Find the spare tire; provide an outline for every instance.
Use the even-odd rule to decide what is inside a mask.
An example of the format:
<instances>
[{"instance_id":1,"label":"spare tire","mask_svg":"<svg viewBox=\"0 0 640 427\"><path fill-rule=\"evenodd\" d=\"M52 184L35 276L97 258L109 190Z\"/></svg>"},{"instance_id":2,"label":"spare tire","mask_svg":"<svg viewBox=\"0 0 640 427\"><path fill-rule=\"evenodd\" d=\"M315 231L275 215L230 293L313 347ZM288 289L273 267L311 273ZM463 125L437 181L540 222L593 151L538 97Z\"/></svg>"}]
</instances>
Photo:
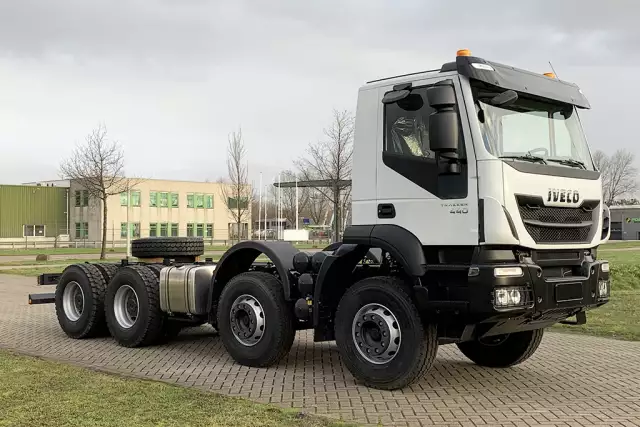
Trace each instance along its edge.
<instances>
[{"instance_id":1,"label":"spare tire","mask_svg":"<svg viewBox=\"0 0 640 427\"><path fill-rule=\"evenodd\" d=\"M131 244L132 255L137 258L162 258L185 257L196 257L204 254L204 241L202 238L192 237L152 237L133 240Z\"/></svg>"}]
</instances>

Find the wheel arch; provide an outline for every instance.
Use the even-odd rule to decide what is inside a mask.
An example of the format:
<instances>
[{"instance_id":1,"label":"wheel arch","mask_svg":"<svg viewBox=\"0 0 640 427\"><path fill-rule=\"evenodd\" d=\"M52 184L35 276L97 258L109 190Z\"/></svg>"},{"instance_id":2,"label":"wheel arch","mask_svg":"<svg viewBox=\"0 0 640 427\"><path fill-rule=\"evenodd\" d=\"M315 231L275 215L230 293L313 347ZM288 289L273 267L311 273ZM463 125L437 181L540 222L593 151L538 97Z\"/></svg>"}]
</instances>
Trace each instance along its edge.
<instances>
[{"instance_id":1,"label":"wheel arch","mask_svg":"<svg viewBox=\"0 0 640 427\"><path fill-rule=\"evenodd\" d=\"M289 271L293 269L293 258L295 254L299 252L293 245L287 242L251 241L245 241L236 244L226 251L216 265L211 284L209 303L209 312L211 313L214 302L217 301L224 288L231 278L241 273L248 271L252 264L262 253L268 257L275 267L283 287L284 296L286 300L290 300L291 296L291 284L289 278Z\"/></svg>"},{"instance_id":2,"label":"wheel arch","mask_svg":"<svg viewBox=\"0 0 640 427\"><path fill-rule=\"evenodd\" d=\"M426 261L422 245L420 241L415 235L405 228L391 224L378 224L376 225L356 225L350 226L345 229L343 241L346 244L354 244L366 246L369 248L379 248L389 253L403 268L404 272L410 276L417 277L423 276L426 272Z\"/></svg>"}]
</instances>

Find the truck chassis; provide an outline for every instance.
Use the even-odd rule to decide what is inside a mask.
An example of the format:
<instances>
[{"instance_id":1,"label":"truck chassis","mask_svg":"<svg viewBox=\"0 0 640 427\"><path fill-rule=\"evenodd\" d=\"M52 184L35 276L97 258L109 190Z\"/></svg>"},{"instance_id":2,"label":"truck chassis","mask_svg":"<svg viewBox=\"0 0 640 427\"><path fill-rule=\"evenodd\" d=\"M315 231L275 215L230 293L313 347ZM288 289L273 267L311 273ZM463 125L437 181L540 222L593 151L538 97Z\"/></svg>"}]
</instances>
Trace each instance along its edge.
<instances>
[{"instance_id":1,"label":"truck chassis","mask_svg":"<svg viewBox=\"0 0 640 427\"><path fill-rule=\"evenodd\" d=\"M285 242L245 241L232 246L216 264L211 259L199 260L205 249L201 238L149 238L134 240L132 253L140 262L73 264L59 274L44 274L38 277L38 285L56 285L55 293L29 294L29 304L54 303L60 328L71 338L78 339L109 335L124 347L140 347L157 344L176 336L183 327L211 324L218 332L227 352L241 365L264 368L278 363L290 350L297 330L313 329L315 342L335 340L345 365L359 382L378 389L400 389L419 379L432 365L439 345L455 343L463 354L478 365L504 368L524 362L538 349L545 328L555 323L585 324L587 310L607 303L610 289L608 263L596 259L596 251L577 251L566 277L547 277L546 273L561 261L546 254L519 249L470 248L467 262L426 262L434 254L446 261L448 250L422 247L414 236L402 229L386 229L393 226L372 226L363 237L361 226L350 226L343 240L315 253L302 252ZM264 262L255 261L261 256L269 259Z\"/></svg>"}]
</instances>

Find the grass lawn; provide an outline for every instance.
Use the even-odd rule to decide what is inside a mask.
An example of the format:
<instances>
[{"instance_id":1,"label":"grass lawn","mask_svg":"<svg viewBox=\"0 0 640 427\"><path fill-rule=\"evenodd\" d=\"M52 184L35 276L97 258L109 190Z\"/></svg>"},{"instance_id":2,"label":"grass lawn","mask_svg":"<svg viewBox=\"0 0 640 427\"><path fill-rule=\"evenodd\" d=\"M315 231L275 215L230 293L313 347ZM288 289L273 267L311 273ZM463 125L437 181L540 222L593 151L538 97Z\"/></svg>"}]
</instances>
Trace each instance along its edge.
<instances>
[{"instance_id":1,"label":"grass lawn","mask_svg":"<svg viewBox=\"0 0 640 427\"><path fill-rule=\"evenodd\" d=\"M0 426L24 427L91 426L243 426L304 426L313 427L346 425L323 418L303 414L295 410L285 410L244 400L153 381L123 378L78 367L0 351L0 376L2 383L0 394Z\"/></svg>"}]
</instances>

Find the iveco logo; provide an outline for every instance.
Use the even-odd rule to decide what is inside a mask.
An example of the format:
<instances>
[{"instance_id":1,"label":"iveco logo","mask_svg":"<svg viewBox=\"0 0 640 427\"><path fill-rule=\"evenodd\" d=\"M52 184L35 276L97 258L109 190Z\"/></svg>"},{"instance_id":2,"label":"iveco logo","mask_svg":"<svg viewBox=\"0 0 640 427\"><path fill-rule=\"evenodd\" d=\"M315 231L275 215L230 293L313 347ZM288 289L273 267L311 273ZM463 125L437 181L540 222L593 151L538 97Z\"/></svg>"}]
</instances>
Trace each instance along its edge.
<instances>
[{"instance_id":1,"label":"iveco logo","mask_svg":"<svg viewBox=\"0 0 640 427\"><path fill-rule=\"evenodd\" d=\"M563 189L559 189L549 188L547 202L574 203L578 203L580 199L578 190Z\"/></svg>"}]
</instances>

